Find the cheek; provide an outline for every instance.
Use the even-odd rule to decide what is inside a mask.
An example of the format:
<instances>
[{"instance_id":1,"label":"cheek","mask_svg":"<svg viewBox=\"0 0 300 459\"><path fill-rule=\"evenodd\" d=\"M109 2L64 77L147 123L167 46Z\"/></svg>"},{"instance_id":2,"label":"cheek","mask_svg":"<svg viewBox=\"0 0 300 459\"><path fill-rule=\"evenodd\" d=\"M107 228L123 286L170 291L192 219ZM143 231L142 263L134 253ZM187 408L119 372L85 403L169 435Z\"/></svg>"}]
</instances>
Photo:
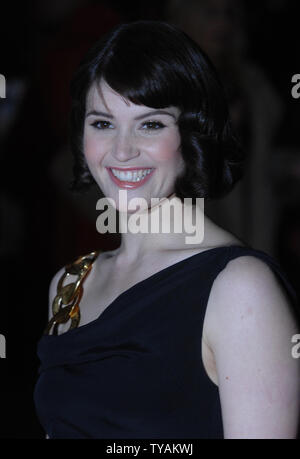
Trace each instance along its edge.
<instances>
[{"instance_id":1,"label":"cheek","mask_svg":"<svg viewBox=\"0 0 300 459\"><path fill-rule=\"evenodd\" d=\"M162 162L168 162L172 160L177 160L181 157L180 150L180 136L178 135L172 135L174 136L169 136L165 138L161 138L158 145L152 150L156 152L155 153L155 154L157 161Z\"/></svg>"},{"instance_id":2,"label":"cheek","mask_svg":"<svg viewBox=\"0 0 300 459\"><path fill-rule=\"evenodd\" d=\"M94 164L98 163L101 158L101 149L99 144L99 140L96 139L95 136L89 135L84 134L83 139L83 152L85 157L88 164Z\"/></svg>"},{"instance_id":3,"label":"cheek","mask_svg":"<svg viewBox=\"0 0 300 459\"><path fill-rule=\"evenodd\" d=\"M94 155L94 143L90 136L88 136L85 134L84 133L83 140L83 153L88 163L92 162Z\"/></svg>"}]
</instances>

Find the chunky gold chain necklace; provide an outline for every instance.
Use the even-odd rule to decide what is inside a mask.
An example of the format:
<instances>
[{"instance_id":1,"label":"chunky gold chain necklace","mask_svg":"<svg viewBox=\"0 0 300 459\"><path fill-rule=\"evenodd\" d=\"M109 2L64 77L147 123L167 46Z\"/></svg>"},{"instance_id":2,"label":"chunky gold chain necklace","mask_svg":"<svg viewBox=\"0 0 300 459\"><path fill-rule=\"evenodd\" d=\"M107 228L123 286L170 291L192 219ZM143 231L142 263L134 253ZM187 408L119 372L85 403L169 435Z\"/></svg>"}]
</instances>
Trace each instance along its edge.
<instances>
[{"instance_id":1,"label":"chunky gold chain necklace","mask_svg":"<svg viewBox=\"0 0 300 459\"><path fill-rule=\"evenodd\" d=\"M83 284L91 269L93 263L101 251L95 251L83 256L78 257L75 261L69 264L65 267L65 271L58 282L57 287L57 293L52 304L52 308L53 316L48 323L44 331L44 334L50 334L52 328L52 335L57 335L59 324L67 323L70 319L72 321L68 330L78 327L80 320L80 311L79 304L83 294ZM64 281L71 275L77 275L78 276L76 281L63 285Z\"/></svg>"}]
</instances>

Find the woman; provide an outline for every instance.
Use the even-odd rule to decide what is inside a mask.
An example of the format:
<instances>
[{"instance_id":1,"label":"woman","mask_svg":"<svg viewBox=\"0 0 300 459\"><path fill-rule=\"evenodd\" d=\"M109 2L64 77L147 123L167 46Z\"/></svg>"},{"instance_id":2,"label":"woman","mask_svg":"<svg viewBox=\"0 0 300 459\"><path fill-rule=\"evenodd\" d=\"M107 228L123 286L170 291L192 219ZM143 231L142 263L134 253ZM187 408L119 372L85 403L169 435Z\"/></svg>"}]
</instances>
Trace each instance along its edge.
<instances>
[{"instance_id":1,"label":"woman","mask_svg":"<svg viewBox=\"0 0 300 459\"><path fill-rule=\"evenodd\" d=\"M229 192L242 174L242 154L231 130L222 88L212 66L196 44L185 34L173 26L161 22L140 21L117 26L89 52L72 81L71 138L75 161L73 189L85 189L95 182L118 213L122 239L120 247L113 251L95 252L60 270L51 281L49 324L37 347L41 366L34 396L38 415L49 438L295 438L297 428L299 400L299 364L291 355L291 337L298 332L296 299L293 289L275 261L265 253L246 246L236 237L217 226L206 217L197 198L215 199ZM193 212L184 214L185 225L181 231L122 232L132 216L152 215L160 210L160 223L177 223L177 216L165 210L170 203ZM190 242L186 239L194 220L204 228L203 239ZM142 198L146 204L136 209L118 198L125 190L129 199Z\"/></svg>"}]
</instances>

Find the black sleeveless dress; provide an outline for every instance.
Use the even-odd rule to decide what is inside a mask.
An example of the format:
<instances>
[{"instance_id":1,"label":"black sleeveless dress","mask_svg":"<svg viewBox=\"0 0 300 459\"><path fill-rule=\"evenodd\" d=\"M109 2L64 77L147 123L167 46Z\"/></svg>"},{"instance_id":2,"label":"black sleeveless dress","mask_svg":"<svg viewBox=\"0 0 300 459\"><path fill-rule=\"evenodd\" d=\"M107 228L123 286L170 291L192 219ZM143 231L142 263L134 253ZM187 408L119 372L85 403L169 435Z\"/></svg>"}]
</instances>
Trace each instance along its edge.
<instances>
[{"instance_id":1,"label":"black sleeveless dress","mask_svg":"<svg viewBox=\"0 0 300 459\"><path fill-rule=\"evenodd\" d=\"M230 260L240 256L251 255L259 258L269 265L288 294L291 302L298 308L296 294L284 273L275 260L264 252L247 247L235 246L224 246L211 249L192 256L160 271L131 287L116 298L97 319L87 324L59 335L43 335L36 346L40 362L39 375L34 392L34 400L39 420L50 438L95 438L114 439L137 438L151 439L161 438L178 439L223 438L221 409L218 388L207 375L202 362L201 351L202 330L207 303L212 285L217 276Z\"/></svg>"}]
</instances>

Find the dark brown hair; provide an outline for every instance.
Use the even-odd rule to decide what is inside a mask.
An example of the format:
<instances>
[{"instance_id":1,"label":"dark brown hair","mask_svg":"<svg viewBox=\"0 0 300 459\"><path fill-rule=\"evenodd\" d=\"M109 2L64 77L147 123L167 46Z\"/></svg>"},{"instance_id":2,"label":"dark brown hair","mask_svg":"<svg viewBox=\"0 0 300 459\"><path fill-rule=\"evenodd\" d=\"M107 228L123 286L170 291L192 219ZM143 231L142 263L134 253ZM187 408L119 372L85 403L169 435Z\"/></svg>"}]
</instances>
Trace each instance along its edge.
<instances>
[{"instance_id":1,"label":"dark brown hair","mask_svg":"<svg viewBox=\"0 0 300 459\"><path fill-rule=\"evenodd\" d=\"M233 132L228 113L227 103L222 85L211 62L197 44L185 33L173 25L158 21L138 21L121 25L115 27L91 48L81 63L73 78L71 85L72 104L70 122L70 136L71 146L74 157L74 180L70 188L75 191L85 191L95 182L88 169L82 149L82 142L87 92L93 83L98 83L103 78L112 89L133 103L156 108L175 106L181 110L178 125L181 138L181 150L185 165L185 170L175 181L175 193L181 199L187 197L213 199L222 197L231 191L237 181L242 177L244 160L242 149Z\"/></svg>"}]
</instances>

